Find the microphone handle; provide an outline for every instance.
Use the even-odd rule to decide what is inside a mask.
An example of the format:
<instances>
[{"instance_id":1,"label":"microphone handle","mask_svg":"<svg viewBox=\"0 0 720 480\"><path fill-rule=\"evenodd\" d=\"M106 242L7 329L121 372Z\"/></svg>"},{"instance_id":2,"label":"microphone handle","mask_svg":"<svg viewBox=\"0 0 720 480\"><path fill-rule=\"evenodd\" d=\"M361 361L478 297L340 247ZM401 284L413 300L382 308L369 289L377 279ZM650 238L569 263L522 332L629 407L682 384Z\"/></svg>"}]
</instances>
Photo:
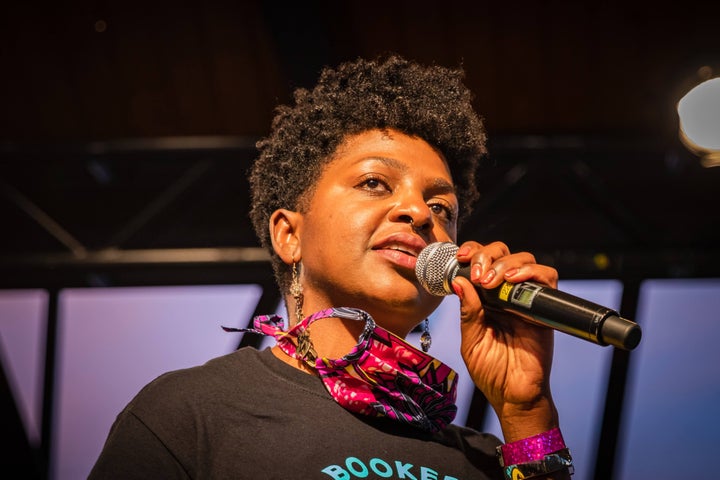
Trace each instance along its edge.
<instances>
[{"instance_id":1,"label":"microphone handle","mask_svg":"<svg viewBox=\"0 0 720 480\"><path fill-rule=\"evenodd\" d=\"M526 281L519 283L505 282L495 289L477 288L483 302L490 306L513 312L534 323L543 325L602 346L611 345L624 350L632 350L639 344L641 337L641 330L638 324L622 317L616 311L564 292L533 282ZM470 266L460 267L457 274L469 278Z\"/></svg>"}]
</instances>

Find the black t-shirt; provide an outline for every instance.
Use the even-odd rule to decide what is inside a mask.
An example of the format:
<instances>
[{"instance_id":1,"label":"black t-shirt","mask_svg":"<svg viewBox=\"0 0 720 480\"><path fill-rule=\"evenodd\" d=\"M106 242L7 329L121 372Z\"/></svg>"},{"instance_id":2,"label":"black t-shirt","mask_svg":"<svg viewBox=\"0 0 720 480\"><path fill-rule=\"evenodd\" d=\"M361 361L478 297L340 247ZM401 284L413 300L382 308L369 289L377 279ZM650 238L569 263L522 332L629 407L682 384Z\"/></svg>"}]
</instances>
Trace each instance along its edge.
<instances>
[{"instance_id":1,"label":"black t-shirt","mask_svg":"<svg viewBox=\"0 0 720 480\"><path fill-rule=\"evenodd\" d=\"M457 480L503 478L495 454L495 447L501 443L495 436L452 425L439 433L433 434L385 419L365 417L351 413L335 403L318 378L298 370L276 358L268 348L261 351L248 347L214 359L201 366L165 373L145 386L117 417L89 479L322 479L345 480L364 479Z\"/></svg>"}]
</instances>

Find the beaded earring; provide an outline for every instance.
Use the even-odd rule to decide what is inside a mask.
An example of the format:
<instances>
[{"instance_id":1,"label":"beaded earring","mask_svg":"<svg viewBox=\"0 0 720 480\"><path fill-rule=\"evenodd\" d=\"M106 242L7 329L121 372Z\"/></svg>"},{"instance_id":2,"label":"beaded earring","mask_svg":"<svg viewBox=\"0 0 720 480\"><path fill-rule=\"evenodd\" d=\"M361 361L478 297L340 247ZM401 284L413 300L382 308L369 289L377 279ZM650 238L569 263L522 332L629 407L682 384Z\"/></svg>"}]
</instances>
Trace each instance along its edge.
<instances>
[{"instance_id":1,"label":"beaded earring","mask_svg":"<svg viewBox=\"0 0 720 480\"><path fill-rule=\"evenodd\" d=\"M294 299L295 303L295 310L296 324L303 320L302 303L303 305L303 289L299 279L299 275L297 267L297 263L293 259L292 270L292 278L291 283L289 288L289 292Z\"/></svg>"},{"instance_id":2,"label":"beaded earring","mask_svg":"<svg viewBox=\"0 0 720 480\"><path fill-rule=\"evenodd\" d=\"M289 293L293 296L295 303L295 310L296 324L302 322L304 316L302 311L303 299L303 289L299 277L299 273L297 268L297 264L293 259L292 272L292 278ZM297 339L298 343L296 353L298 357L306 361L313 361L318 357L311 340L309 329L306 328L299 332Z\"/></svg>"},{"instance_id":3,"label":"beaded earring","mask_svg":"<svg viewBox=\"0 0 720 480\"><path fill-rule=\"evenodd\" d=\"M426 353L429 351L432 341L431 335L429 331L429 320L427 317L424 322L423 332L420 339L421 349Z\"/></svg>"}]
</instances>

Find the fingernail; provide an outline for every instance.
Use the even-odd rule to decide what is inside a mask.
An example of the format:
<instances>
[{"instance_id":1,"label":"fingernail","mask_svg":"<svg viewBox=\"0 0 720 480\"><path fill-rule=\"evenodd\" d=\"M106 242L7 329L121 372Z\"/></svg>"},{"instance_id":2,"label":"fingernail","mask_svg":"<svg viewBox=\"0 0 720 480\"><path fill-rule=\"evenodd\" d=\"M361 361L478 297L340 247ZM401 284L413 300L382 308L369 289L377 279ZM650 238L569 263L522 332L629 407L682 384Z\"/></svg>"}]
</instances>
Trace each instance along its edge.
<instances>
[{"instance_id":1,"label":"fingernail","mask_svg":"<svg viewBox=\"0 0 720 480\"><path fill-rule=\"evenodd\" d=\"M470 250L470 248L466 246L462 246L457 252L457 255L460 256L464 256L468 254Z\"/></svg>"},{"instance_id":2,"label":"fingernail","mask_svg":"<svg viewBox=\"0 0 720 480\"><path fill-rule=\"evenodd\" d=\"M482 284L488 283L495 277L496 273L494 269L492 269L488 271L482 279L481 282Z\"/></svg>"},{"instance_id":3,"label":"fingernail","mask_svg":"<svg viewBox=\"0 0 720 480\"><path fill-rule=\"evenodd\" d=\"M505 272L504 276L508 278L511 277L515 276L519 271L519 268L512 268Z\"/></svg>"},{"instance_id":4,"label":"fingernail","mask_svg":"<svg viewBox=\"0 0 720 480\"><path fill-rule=\"evenodd\" d=\"M454 283L451 284L451 285L454 291L461 301L462 299L463 301L463 292L462 288Z\"/></svg>"},{"instance_id":5,"label":"fingernail","mask_svg":"<svg viewBox=\"0 0 720 480\"><path fill-rule=\"evenodd\" d=\"M472 266L471 273L471 281L475 282L479 281L482 274L482 266L479 264L475 264Z\"/></svg>"}]
</instances>

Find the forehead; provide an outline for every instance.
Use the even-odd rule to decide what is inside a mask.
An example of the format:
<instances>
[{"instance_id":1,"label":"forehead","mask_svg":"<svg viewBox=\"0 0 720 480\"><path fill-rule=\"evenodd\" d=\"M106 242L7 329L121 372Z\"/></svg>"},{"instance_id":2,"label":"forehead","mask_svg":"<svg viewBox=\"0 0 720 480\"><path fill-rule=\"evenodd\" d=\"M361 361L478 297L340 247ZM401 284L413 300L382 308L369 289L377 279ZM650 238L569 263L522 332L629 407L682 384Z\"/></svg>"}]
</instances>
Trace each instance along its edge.
<instances>
[{"instance_id":1,"label":"forehead","mask_svg":"<svg viewBox=\"0 0 720 480\"><path fill-rule=\"evenodd\" d=\"M370 130L358 134L350 135L339 145L326 168L330 167L341 168L369 159L375 160L390 168L406 171L417 169L430 170L435 175L445 176L452 183L452 179L449 168L442 154L421 138L410 136L394 130Z\"/></svg>"}]
</instances>

